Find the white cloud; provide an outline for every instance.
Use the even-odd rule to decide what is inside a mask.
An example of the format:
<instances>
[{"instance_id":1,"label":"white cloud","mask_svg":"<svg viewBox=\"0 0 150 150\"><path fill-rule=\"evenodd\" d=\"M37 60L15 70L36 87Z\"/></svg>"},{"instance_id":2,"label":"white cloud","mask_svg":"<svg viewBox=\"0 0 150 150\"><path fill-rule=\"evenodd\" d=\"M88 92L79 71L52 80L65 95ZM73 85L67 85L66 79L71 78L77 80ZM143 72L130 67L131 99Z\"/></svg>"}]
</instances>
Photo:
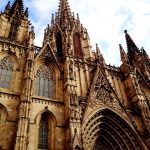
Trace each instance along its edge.
<instances>
[{"instance_id":1,"label":"white cloud","mask_svg":"<svg viewBox=\"0 0 150 150\"><path fill-rule=\"evenodd\" d=\"M119 48L118 46L120 42L126 50L126 44L124 36L124 31L126 28L139 48L143 46L150 56L150 48L149 50L150 42L150 0L92 0L69 0L70 5L72 11L79 14L81 22L88 30L93 48L95 50L95 43L98 43L101 48L102 53L103 53L107 63L118 65L120 64ZM25 6L29 6L30 19L36 30L36 38L35 42L37 45L41 45L43 38L44 29L51 19L51 14L57 11L58 5L58 0L24 0ZM6 0L2 0L2 4L7 2Z\"/></svg>"}]
</instances>

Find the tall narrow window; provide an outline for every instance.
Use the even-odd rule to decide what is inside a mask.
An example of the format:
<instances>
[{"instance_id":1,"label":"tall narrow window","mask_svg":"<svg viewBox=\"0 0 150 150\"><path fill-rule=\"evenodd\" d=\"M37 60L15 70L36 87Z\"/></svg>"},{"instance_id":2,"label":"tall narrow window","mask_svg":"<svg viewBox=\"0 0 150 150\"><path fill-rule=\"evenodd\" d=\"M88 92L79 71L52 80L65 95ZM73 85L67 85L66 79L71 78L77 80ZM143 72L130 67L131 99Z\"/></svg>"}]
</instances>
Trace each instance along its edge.
<instances>
[{"instance_id":1,"label":"tall narrow window","mask_svg":"<svg viewBox=\"0 0 150 150\"><path fill-rule=\"evenodd\" d=\"M10 87L11 79L13 68L13 64L10 57L7 57L3 58L0 62L0 87L5 88L9 88Z\"/></svg>"},{"instance_id":2,"label":"tall narrow window","mask_svg":"<svg viewBox=\"0 0 150 150\"><path fill-rule=\"evenodd\" d=\"M56 39L57 51L58 55L62 55L62 38L61 33L57 33L56 35Z\"/></svg>"},{"instance_id":3,"label":"tall narrow window","mask_svg":"<svg viewBox=\"0 0 150 150\"><path fill-rule=\"evenodd\" d=\"M82 57L83 56L81 46L80 35L77 33L75 33L73 37L74 47L74 52L75 56L80 57Z\"/></svg>"},{"instance_id":4,"label":"tall narrow window","mask_svg":"<svg viewBox=\"0 0 150 150\"><path fill-rule=\"evenodd\" d=\"M48 131L49 133L48 126L48 115L45 113L44 113L41 118L41 120L39 126L39 134L38 145L38 149L41 150L48 150Z\"/></svg>"},{"instance_id":5,"label":"tall narrow window","mask_svg":"<svg viewBox=\"0 0 150 150\"><path fill-rule=\"evenodd\" d=\"M44 65L45 66L41 66L37 73L36 78L36 95L46 97L52 97L53 95L53 82L52 73L51 69Z\"/></svg>"}]
</instances>

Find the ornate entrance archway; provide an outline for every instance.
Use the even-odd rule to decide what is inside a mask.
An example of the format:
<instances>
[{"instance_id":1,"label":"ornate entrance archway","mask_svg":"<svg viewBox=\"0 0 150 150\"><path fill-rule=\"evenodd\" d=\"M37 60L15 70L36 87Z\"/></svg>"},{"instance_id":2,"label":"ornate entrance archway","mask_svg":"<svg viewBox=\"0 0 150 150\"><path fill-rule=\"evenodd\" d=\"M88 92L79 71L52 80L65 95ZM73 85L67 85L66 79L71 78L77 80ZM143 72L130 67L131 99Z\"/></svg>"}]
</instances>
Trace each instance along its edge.
<instances>
[{"instance_id":1,"label":"ornate entrance archway","mask_svg":"<svg viewBox=\"0 0 150 150\"><path fill-rule=\"evenodd\" d=\"M118 115L112 111L108 109L104 109L104 110L97 111L97 113L96 113L90 118L88 120L83 126L83 143L84 149L89 150L142 150L146 150L146 148L144 144L137 135L136 133L137 132L133 130L125 120Z\"/></svg>"}]
</instances>

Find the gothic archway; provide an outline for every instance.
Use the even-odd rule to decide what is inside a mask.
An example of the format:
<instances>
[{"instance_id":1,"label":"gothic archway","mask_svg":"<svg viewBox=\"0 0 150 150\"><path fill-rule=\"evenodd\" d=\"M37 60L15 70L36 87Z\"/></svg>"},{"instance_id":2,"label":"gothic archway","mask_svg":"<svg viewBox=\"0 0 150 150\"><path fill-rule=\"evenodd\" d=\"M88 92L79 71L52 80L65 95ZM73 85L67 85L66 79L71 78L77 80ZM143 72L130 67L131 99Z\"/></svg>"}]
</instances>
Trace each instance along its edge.
<instances>
[{"instance_id":1,"label":"gothic archway","mask_svg":"<svg viewBox=\"0 0 150 150\"><path fill-rule=\"evenodd\" d=\"M135 131L131 128L125 120L115 113L108 109L104 109L104 110L99 111L92 116L84 126L83 129L83 141L84 149L89 150L118 150L122 149L127 150L144 150L146 149L144 144L137 135Z\"/></svg>"}]
</instances>

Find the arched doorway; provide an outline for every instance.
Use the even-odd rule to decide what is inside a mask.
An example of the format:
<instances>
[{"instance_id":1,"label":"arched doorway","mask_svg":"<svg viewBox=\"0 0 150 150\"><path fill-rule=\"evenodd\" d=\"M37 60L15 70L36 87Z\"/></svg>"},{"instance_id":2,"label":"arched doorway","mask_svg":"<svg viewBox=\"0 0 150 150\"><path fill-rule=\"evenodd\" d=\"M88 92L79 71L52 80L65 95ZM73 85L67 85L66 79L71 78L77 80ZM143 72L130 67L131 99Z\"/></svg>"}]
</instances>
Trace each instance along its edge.
<instances>
[{"instance_id":1,"label":"arched doorway","mask_svg":"<svg viewBox=\"0 0 150 150\"><path fill-rule=\"evenodd\" d=\"M104 109L104 110L97 111L86 123L83 128L83 140L84 149L89 150L122 150L120 149L127 150L144 150L146 149L144 144L137 135L135 131L129 126L127 122L118 115L112 111L108 109Z\"/></svg>"}]
</instances>

